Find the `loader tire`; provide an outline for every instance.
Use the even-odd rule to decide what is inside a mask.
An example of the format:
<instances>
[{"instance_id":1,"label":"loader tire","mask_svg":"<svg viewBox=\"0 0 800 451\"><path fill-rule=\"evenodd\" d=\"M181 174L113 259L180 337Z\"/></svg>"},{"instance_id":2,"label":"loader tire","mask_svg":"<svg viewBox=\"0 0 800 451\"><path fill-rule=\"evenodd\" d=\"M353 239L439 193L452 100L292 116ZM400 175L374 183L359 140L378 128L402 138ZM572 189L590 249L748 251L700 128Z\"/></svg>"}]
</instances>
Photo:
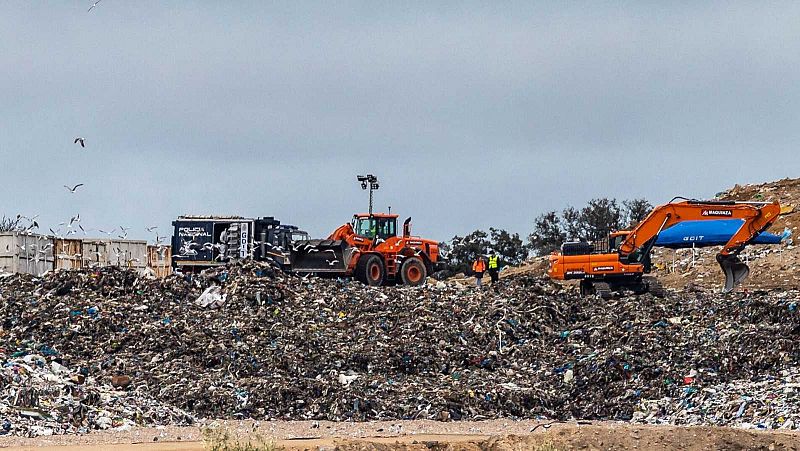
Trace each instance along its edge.
<instances>
[{"instance_id":1,"label":"loader tire","mask_svg":"<svg viewBox=\"0 0 800 451\"><path fill-rule=\"evenodd\" d=\"M427 270L425 265L422 260L416 257L412 257L405 260L402 264L400 270L401 278L404 285L411 286L418 286L426 284Z\"/></svg>"},{"instance_id":2,"label":"loader tire","mask_svg":"<svg viewBox=\"0 0 800 451\"><path fill-rule=\"evenodd\" d=\"M356 265L355 274L357 279L366 285L371 286L379 286L384 282L385 274L385 268L382 260L378 255L372 254L367 254L360 257Z\"/></svg>"}]
</instances>

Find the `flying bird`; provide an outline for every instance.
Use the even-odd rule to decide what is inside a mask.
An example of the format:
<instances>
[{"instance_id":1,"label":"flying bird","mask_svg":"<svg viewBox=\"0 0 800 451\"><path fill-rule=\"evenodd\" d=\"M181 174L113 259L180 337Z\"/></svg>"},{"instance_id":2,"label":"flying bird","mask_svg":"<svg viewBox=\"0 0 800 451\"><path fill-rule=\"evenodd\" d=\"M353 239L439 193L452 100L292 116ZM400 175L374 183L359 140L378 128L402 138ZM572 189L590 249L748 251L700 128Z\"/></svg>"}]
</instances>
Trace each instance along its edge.
<instances>
[{"instance_id":1,"label":"flying bird","mask_svg":"<svg viewBox=\"0 0 800 451\"><path fill-rule=\"evenodd\" d=\"M72 193L75 193L78 187L84 186L84 184L80 183L82 184L78 184L72 187L70 187L66 185L63 186Z\"/></svg>"},{"instance_id":2,"label":"flying bird","mask_svg":"<svg viewBox=\"0 0 800 451\"><path fill-rule=\"evenodd\" d=\"M85 139L81 137L76 137L74 140L74 144L80 143L81 147L84 148L85 148Z\"/></svg>"},{"instance_id":3,"label":"flying bird","mask_svg":"<svg viewBox=\"0 0 800 451\"><path fill-rule=\"evenodd\" d=\"M97 6L102 0L96 0L90 7L87 11L88 12L89 12Z\"/></svg>"},{"instance_id":4,"label":"flying bird","mask_svg":"<svg viewBox=\"0 0 800 451\"><path fill-rule=\"evenodd\" d=\"M151 226L146 228L147 232L152 232L159 227L157 226Z\"/></svg>"}]
</instances>

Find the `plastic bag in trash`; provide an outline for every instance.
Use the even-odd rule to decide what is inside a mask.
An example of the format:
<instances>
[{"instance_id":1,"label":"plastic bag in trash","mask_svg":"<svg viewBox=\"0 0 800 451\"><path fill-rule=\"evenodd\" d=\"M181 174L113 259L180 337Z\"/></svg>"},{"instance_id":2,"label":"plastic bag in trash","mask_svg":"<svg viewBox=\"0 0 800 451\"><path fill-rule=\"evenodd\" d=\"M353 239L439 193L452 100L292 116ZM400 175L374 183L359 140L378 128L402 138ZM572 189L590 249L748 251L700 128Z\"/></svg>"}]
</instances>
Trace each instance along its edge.
<instances>
[{"instance_id":1,"label":"plastic bag in trash","mask_svg":"<svg viewBox=\"0 0 800 451\"><path fill-rule=\"evenodd\" d=\"M195 303L201 307L215 309L213 308L218 308L225 304L226 295L221 293L221 287L217 285L212 285L205 290L196 300Z\"/></svg>"}]
</instances>

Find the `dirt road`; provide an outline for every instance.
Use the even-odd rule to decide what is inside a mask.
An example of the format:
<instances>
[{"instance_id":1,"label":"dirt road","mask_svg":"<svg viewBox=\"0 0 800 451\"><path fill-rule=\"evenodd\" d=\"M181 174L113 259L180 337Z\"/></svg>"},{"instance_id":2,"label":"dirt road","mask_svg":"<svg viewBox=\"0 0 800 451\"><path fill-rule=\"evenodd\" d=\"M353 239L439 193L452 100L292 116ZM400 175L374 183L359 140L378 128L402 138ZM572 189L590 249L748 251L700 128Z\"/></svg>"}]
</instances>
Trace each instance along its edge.
<instances>
[{"instance_id":1,"label":"dirt road","mask_svg":"<svg viewBox=\"0 0 800 451\"><path fill-rule=\"evenodd\" d=\"M533 421L494 420L479 422L451 422L417 421L356 423L304 422L224 422L216 424L216 428L242 440L259 438L287 450L394 450L414 450L443 449L468 451L477 450L645 450L800 450L800 432L753 431L725 428L663 426L647 426L608 422L587 424L565 423L550 424ZM82 436L24 438L0 437L0 446L10 450L79 451L200 451L204 449L200 428L139 428L128 431L101 432Z\"/></svg>"}]
</instances>

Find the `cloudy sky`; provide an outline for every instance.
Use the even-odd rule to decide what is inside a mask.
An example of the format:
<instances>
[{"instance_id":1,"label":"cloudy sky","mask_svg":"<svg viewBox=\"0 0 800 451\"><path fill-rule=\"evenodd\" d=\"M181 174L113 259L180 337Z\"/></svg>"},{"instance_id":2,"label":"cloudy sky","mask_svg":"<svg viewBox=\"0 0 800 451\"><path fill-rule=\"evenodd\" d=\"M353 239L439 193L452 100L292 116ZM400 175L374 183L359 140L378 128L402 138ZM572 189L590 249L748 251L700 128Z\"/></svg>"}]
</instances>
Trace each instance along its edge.
<instances>
[{"instance_id":1,"label":"cloudy sky","mask_svg":"<svg viewBox=\"0 0 800 451\"><path fill-rule=\"evenodd\" d=\"M0 214L40 214L42 225L53 226L80 211L85 228L133 227L130 237L153 239L143 228L156 224L164 235L174 217L186 213L272 215L322 236L367 207L367 197L355 180L356 173L375 172L382 181L376 205L414 218L415 232L437 240L492 226L527 234L537 214L600 196L623 198L645 197L658 204L678 195L706 198L736 183L758 182L799 175L800 116L800 3L598 2L290 2L134 1L104 0L89 14L87 1L0 3L0 154L4 163ZM86 150L71 143L74 136L86 137ZM75 195L62 187L84 182Z\"/></svg>"}]
</instances>

